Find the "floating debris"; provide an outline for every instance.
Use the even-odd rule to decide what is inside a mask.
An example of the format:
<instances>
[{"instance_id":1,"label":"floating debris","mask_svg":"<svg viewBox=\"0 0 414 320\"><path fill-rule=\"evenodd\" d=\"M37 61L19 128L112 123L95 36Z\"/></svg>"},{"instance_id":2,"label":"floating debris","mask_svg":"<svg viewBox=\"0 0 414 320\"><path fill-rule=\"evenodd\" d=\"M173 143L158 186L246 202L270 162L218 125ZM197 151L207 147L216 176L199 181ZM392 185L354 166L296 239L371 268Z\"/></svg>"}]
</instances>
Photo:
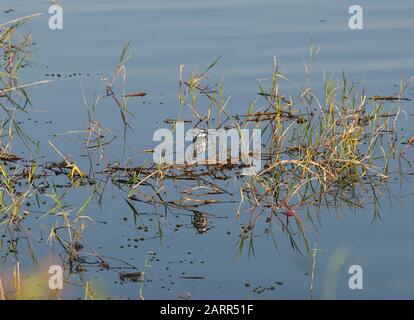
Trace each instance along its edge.
<instances>
[{"instance_id":1,"label":"floating debris","mask_svg":"<svg viewBox=\"0 0 414 320\"><path fill-rule=\"evenodd\" d=\"M411 101L411 99L402 97L390 96L383 96L375 95L369 98L369 99L373 101Z\"/></svg>"},{"instance_id":2,"label":"floating debris","mask_svg":"<svg viewBox=\"0 0 414 320\"><path fill-rule=\"evenodd\" d=\"M18 156L1 151L0 152L0 160L5 161L9 161L13 162L18 161L24 159Z\"/></svg>"},{"instance_id":3,"label":"floating debris","mask_svg":"<svg viewBox=\"0 0 414 320\"><path fill-rule=\"evenodd\" d=\"M133 272L129 273L125 272L120 272L119 275L120 280L124 282L127 281L134 282L138 282L140 281L142 276L142 272Z\"/></svg>"},{"instance_id":4,"label":"floating debris","mask_svg":"<svg viewBox=\"0 0 414 320\"><path fill-rule=\"evenodd\" d=\"M181 279L197 280L201 280L206 279L206 277L200 276L180 276Z\"/></svg>"},{"instance_id":5,"label":"floating debris","mask_svg":"<svg viewBox=\"0 0 414 320\"><path fill-rule=\"evenodd\" d=\"M133 93L125 94L124 97L142 97L146 96L146 93L144 92L137 92Z\"/></svg>"}]
</instances>

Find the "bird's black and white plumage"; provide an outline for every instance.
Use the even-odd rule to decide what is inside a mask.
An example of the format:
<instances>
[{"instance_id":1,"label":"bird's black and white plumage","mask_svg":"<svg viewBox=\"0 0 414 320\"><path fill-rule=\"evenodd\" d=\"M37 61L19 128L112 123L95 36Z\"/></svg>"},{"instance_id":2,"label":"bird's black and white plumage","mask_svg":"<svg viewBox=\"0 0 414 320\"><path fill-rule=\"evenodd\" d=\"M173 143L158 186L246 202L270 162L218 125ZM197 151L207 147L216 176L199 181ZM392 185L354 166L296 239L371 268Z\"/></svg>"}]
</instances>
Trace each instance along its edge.
<instances>
[{"instance_id":1,"label":"bird's black and white plumage","mask_svg":"<svg viewBox=\"0 0 414 320\"><path fill-rule=\"evenodd\" d=\"M197 135L193 138L194 154L194 158L196 158L206 150L207 146L207 133L205 129L198 129L198 131Z\"/></svg>"}]
</instances>

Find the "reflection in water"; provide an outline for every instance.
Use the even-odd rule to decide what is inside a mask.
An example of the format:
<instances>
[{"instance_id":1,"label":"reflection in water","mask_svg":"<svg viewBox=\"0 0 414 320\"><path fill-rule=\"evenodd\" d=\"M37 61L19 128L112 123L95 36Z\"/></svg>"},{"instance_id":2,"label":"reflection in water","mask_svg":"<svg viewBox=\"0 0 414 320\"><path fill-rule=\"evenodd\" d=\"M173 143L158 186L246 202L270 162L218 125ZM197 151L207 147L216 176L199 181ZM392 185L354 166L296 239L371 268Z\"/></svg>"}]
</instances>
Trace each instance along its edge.
<instances>
[{"instance_id":1,"label":"reflection in water","mask_svg":"<svg viewBox=\"0 0 414 320\"><path fill-rule=\"evenodd\" d=\"M206 215L200 212L194 212L193 220L192 223L199 234L203 234L207 232L209 229L208 225L208 221Z\"/></svg>"}]
</instances>

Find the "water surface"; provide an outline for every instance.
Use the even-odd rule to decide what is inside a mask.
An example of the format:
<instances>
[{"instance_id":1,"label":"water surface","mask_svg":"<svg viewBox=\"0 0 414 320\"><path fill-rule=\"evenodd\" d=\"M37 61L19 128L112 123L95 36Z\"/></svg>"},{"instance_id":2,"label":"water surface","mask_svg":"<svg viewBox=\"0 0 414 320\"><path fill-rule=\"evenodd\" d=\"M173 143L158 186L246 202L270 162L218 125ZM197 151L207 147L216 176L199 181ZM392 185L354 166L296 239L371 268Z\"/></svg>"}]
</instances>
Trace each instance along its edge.
<instances>
[{"instance_id":1,"label":"water surface","mask_svg":"<svg viewBox=\"0 0 414 320\"><path fill-rule=\"evenodd\" d=\"M109 162L122 161L128 157L137 165L145 157L139 150L154 148L152 135L165 118L175 118L178 110L177 94L178 90L179 66L184 63L186 76L192 70L201 71L218 56L223 57L209 74L214 79L224 81L225 94L232 97L229 108L236 113L244 111L257 92L257 79L271 78L273 57L277 57L287 81L282 81L282 89L286 95L295 95L307 80L304 65L308 58L309 46L312 40L321 50L313 65L312 86L316 91L322 88L324 75L332 74L336 79L344 69L350 81L365 85L367 93L391 95L397 93L400 80L408 81L414 75L414 46L412 42L414 3L403 1L364 1L364 31L348 30L348 9L353 1L278 1L262 0L256 1L212 0L207 3L179 0L159 1L82 1L76 0L60 2L64 9L64 30L52 31L47 28L47 3L2 0L0 17L1 21L37 12L45 14L28 22L24 29L32 30L36 49L33 59L35 66L21 74L23 82L47 79L55 80L50 85L29 89L34 108L20 119L41 144L41 152L49 159L60 160L46 142L51 139L85 166L88 160L76 156L83 150L73 135L54 135L72 130L80 130L88 124L83 106L82 87L89 100L103 87L116 66L122 46L131 39L132 58L127 63L127 91L146 91L147 97L131 101L130 109L136 116L130 121L133 131L129 132L127 156L123 157L121 143L108 146L106 153ZM163 221L163 237L156 236L158 220L152 211L142 217L150 229L146 232L133 227L130 210L117 189L110 189L101 208L94 203L88 206L88 214L95 222L88 226L86 236L89 244L107 256L120 258L142 268L148 252L156 252L148 271L148 279L144 291L145 299L177 299L182 292L190 292L193 299L287 299L310 298L311 257L307 254L293 251L285 235L278 234L278 250L268 238L258 238L255 242L255 255L248 257L246 251L239 257L237 243L241 222L235 217L239 201L209 208L214 214L227 218L211 220L214 227L205 234L197 234L192 226L190 216L182 215L178 210ZM319 249L313 298L414 298L414 281L411 270L414 266L414 253L412 247L414 225L412 188L409 181L401 191L397 184L395 192L406 196L399 202L385 200L382 209L382 222L372 223L372 208L357 210L343 210L342 214L322 209L321 225L316 232L311 225L305 225L312 245L316 242ZM121 283L117 272L88 270L85 277L102 286L105 293L112 298L138 298L138 283ZM122 135L122 123L113 103L104 99L97 109L97 116L103 125ZM348 267L359 263L364 269L364 289L353 291L348 288ZM46 239L50 221L43 220L35 229L44 235L36 249L45 257L48 253ZM76 190L70 198L72 203L84 201L89 195ZM335 272L329 258L339 256L344 259ZM67 292L68 298L81 296L77 289ZM206 277L198 280L183 279L184 275ZM253 289L260 286L269 289L257 294ZM178 231L174 231L176 223L185 225ZM27 152L15 146L14 153ZM229 182L229 189L236 187L236 182ZM9 8L15 9L10 13L2 13ZM406 131L413 129L408 121ZM409 110L413 104L409 102L405 107ZM31 270L28 261L24 268ZM414 92L410 86L408 97Z\"/></svg>"}]
</instances>

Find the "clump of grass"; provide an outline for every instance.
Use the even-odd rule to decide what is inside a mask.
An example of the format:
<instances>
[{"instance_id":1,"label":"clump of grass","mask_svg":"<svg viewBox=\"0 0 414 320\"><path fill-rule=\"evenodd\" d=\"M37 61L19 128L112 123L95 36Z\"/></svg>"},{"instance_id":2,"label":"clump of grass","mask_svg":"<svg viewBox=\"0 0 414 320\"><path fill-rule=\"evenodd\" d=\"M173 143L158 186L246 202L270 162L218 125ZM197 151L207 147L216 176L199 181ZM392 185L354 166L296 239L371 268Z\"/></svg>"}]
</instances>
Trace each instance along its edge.
<instances>
[{"instance_id":1,"label":"clump of grass","mask_svg":"<svg viewBox=\"0 0 414 320\"><path fill-rule=\"evenodd\" d=\"M21 69L27 67L31 67L32 43L32 33L22 34L18 31L24 23L29 19L37 16L41 14L34 14L29 16L12 20L0 25L0 55L4 58L0 60L0 107L7 117L2 122L2 126L6 125L10 122L13 134L17 134L20 139L24 142L26 146L36 144L36 142L26 133L22 129L15 119L17 113L24 112L26 108L31 103L26 91L26 88L31 86L45 84L49 82L48 80L43 80L32 83L24 84L20 84L18 74Z\"/></svg>"},{"instance_id":2,"label":"clump of grass","mask_svg":"<svg viewBox=\"0 0 414 320\"><path fill-rule=\"evenodd\" d=\"M395 96L382 97L378 96L367 97L363 87L359 90L343 75L337 82L332 77L324 79L324 90L321 98L312 92L309 79L296 98L288 97L280 93L280 80L287 79L281 73L276 58L269 91L260 83L258 97L244 114L231 115L225 110L230 101L223 98L222 84L217 91L213 86L201 84L206 78L205 71L199 75L192 73L187 81L183 80L183 67L180 68L180 84L187 84L188 90L180 87L179 100L180 110L178 120L181 120L181 108L187 104L197 122L194 127L215 128L249 128L261 128L265 141L262 155L263 169L254 176L240 177L240 202L237 217L244 208L248 213L248 227L241 232L240 248L248 241L252 250L252 240L255 236L254 227L264 214L270 226L265 233L270 234L275 223L288 235L293 248L300 250L300 246L295 239L299 236L304 240L305 248L310 252L305 231L305 223L310 222L316 229L322 208L340 210L344 207L363 208L371 201L374 212L373 219L380 218L380 196L387 191L388 182L394 171L390 170L391 163L397 166L397 171L401 170L400 144L395 142L403 140L397 136L396 123L402 111L401 102L410 100L403 96L406 84L402 85L399 93ZM234 195L220 184L238 174L242 164L223 164L180 165L173 163L132 168L111 167L110 169L128 177L124 181L131 184L130 199L160 206L194 212L222 201L206 198L219 189L220 196L224 193L234 199ZM186 197L175 200L167 200L165 190L169 188L168 179L180 190L180 181L193 181L194 186L180 192ZM204 96L208 109L205 115L197 109L197 104ZM194 191L202 184L211 191L202 196ZM309 77L315 49L311 50L311 57L306 69ZM170 121L174 129L176 121ZM214 123L211 118L220 119ZM164 190L163 197L159 190Z\"/></svg>"}]
</instances>

